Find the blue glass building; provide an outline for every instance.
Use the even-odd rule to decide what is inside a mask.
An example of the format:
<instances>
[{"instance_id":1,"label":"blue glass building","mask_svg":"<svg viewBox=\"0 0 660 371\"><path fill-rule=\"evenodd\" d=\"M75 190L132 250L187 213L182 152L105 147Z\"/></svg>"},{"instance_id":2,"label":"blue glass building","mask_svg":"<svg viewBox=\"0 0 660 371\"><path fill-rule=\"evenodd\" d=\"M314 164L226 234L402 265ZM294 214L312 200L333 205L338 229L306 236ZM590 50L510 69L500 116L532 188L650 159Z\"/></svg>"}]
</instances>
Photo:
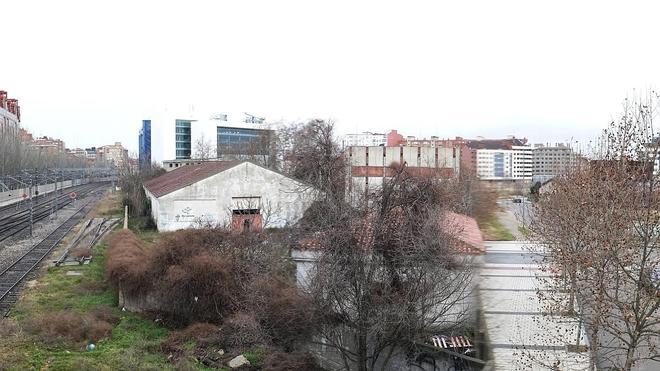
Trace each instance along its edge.
<instances>
[{"instance_id":1,"label":"blue glass building","mask_svg":"<svg viewBox=\"0 0 660 371\"><path fill-rule=\"evenodd\" d=\"M142 127L139 133L139 163L140 169L148 169L151 164L151 120L142 120Z\"/></svg>"},{"instance_id":2,"label":"blue glass building","mask_svg":"<svg viewBox=\"0 0 660 371\"><path fill-rule=\"evenodd\" d=\"M246 128L242 128L219 126L217 128L217 152L219 158L239 158L243 156L265 155L269 153L270 149L271 130Z\"/></svg>"}]
</instances>

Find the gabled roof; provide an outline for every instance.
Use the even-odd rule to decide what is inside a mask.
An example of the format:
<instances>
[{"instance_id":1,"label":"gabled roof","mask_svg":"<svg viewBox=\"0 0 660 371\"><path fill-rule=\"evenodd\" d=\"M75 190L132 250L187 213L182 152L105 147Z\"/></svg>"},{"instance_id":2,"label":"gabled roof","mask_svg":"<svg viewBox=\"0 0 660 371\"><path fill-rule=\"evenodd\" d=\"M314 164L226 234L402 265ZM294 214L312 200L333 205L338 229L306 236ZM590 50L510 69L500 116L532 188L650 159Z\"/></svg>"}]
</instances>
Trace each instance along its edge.
<instances>
[{"instance_id":1,"label":"gabled roof","mask_svg":"<svg viewBox=\"0 0 660 371\"><path fill-rule=\"evenodd\" d=\"M144 187L154 196L158 198L175 191L205 179L239 165L249 161L210 161L199 164L186 165L148 181L144 183Z\"/></svg>"}]
</instances>

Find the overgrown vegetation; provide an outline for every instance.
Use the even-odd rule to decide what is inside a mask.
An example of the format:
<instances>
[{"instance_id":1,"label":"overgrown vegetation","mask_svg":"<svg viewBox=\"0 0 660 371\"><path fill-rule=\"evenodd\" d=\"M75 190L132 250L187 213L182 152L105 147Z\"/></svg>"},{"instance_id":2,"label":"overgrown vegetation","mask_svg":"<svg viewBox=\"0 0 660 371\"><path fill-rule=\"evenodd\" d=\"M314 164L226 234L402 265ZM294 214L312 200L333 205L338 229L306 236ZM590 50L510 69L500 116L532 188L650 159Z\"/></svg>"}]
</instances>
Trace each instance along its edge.
<instances>
[{"instance_id":1,"label":"overgrown vegetation","mask_svg":"<svg viewBox=\"0 0 660 371\"><path fill-rule=\"evenodd\" d=\"M481 230L484 235L484 239L492 241L513 241L517 238L503 225L497 217L497 215L493 215L490 219L485 222L479 224Z\"/></svg>"},{"instance_id":2,"label":"overgrown vegetation","mask_svg":"<svg viewBox=\"0 0 660 371\"><path fill-rule=\"evenodd\" d=\"M124 170L120 179L119 184L122 190L123 197L122 204L129 207L129 216L140 219L144 224L143 228L149 228L153 227L153 222L150 218L150 203L143 188L143 183L148 180L158 176L164 173L164 169L156 165L152 165L149 169L143 169L137 172L133 171L129 168Z\"/></svg>"},{"instance_id":3,"label":"overgrown vegetation","mask_svg":"<svg viewBox=\"0 0 660 371\"><path fill-rule=\"evenodd\" d=\"M54 370L177 369L227 369L228 360L243 352L253 365L247 369L286 369L291 365L302 365L305 370L316 367L311 356L298 352L290 352L299 338L305 334L305 322L294 321L293 317L308 310L306 303L300 300L288 279L291 267L280 258L276 264L264 261L276 256L249 249L229 253L233 247L242 248L266 236L253 236L246 239L210 231L202 234L190 232L168 234L153 246L154 234L149 232L136 235L128 231L117 231L110 240L93 248L93 261L88 265L51 268L31 286L12 312L12 317L0 322L0 370L50 369ZM199 307L168 314L162 311L138 315L119 309L117 290L107 282L120 280L133 290L176 290L160 297L171 305L181 306L185 299L208 307L216 303L203 298L210 297L217 299L214 290L218 290L225 305L207 316ZM162 275L163 280L150 284L152 278L143 276L145 272ZM221 248L230 257L233 267L227 261L219 262ZM103 209L98 214L116 215L118 209ZM136 269L153 257L155 263L142 270ZM191 295L177 296L189 290L198 292L198 301ZM127 285L134 280L144 281L145 285ZM213 277L214 273L220 273L225 283ZM218 248L203 252L206 245ZM217 263L220 270L208 270ZM204 317L210 319L212 323L203 322ZM107 206L119 204L103 202Z\"/></svg>"},{"instance_id":4,"label":"overgrown vegetation","mask_svg":"<svg viewBox=\"0 0 660 371\"><path fill-rule=\"evenodd\" d=\"M442 222L448 194L442 183L433 178L424 178L408 174L402 165L393 177L384 181L381 189L371 193L367 202L351 205L324 207L325 217L309 228L317 235L319 257L307 288L312 298L313 307L319 315L315 325L316 333L321 335L328 347L338 352L346 369L369 370L388 369L393 358L404 358L415 364L416 354L411 345L436 331L460 333L468 327L469 310L461 304L471 293L471 272L469 268L469 256L459 254L455 243L454 230L448 230Z\"/></svg>"},{"instance_id":5,"label":"overgrown vegetation","mask_svg":"<svg viewBox=\"0 0 660 371\"><path fill-rule=\"evenodd\" d=\"M105 283L103 267L105 259L106 244L102 243L93 249L94 259L89 265L51 268L29 288L13 310L10 318L0 321L0 369L17 370L37 369L66 370L163 369L171 368L166 355L157 351L162 341L166 339L169 331L151 320L118 309L116 292ZM95 344L95 349L91 351L85 350L89 343ZM74 272L81 275L67 275L67 272Z\"/></svg>"},{"instance_id":6,"label":"overgrown vegetation","mask_svg":"<svg viewBox=\"0 0 660 371\"><path fill-rule=\"evenodd\" d=\"M294 286L291 264L283 258L288 251L282 249L277 233L234 234L220 229L199 229L163 234L153 246L145 246L131 231L118 231L111 240L106 272L109 282L124 293L130 309L145 310L157 314L167 326L183 329L172 334L164 348L171 352L171 360L175 362L195 356L208 366L218 367L224 358L212 352L222 349L234 355L260 347L270 352L291 353L310 333L312 317L307 300ZM133 306L131 298L149 298Z\"/></svg>"},{"instance_id":7,"label":"overgrown vegetation","mask_svg":"<svg viewBox=\"0 0 660 371\"><path fill-rule=\"evenodd\" d=\"M122 311L117 306L117 292L106 283L104 268L108 243L104 241L92 249L93 259L89 265L51 267L35 281L29 282L24 294L13 309L9 318L0 320L0 370L19 370L38 369L61 370L106 370L127 369L166 370L174 368L160 348L161 343L168 338L169 330L151 319ZM106 196L100 204L97 215L115 217L120 215L119 193ZM95 345L92 351L85 350L90 343ZM191 368L204 368L196 362Z\"/></svg>"}]
</instances>

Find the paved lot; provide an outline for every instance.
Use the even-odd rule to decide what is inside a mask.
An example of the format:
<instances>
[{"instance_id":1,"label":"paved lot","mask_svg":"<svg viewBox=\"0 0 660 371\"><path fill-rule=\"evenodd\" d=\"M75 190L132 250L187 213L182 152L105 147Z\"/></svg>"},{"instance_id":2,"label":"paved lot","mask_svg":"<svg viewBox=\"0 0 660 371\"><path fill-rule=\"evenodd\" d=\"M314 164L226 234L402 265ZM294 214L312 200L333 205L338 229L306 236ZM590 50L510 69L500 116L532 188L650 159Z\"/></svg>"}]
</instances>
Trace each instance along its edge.
<instances>
[{"instance_id":1,"label":"paved lot","mask_svg":"<svg viewBox=\"0 0 660 371\"><path fill-rule=\"evenodd\" d=\"M485 319L486 332L492 347L496 370L547 370L558 361L560 370L587 370L589 362L587 354L567 353L565 345L577 337L577 324L570 319L545 316L537 297L537 290L542 289L537 278L543 275L534 263L535 257L526 250L524 242L486 242L487 252L484 266L480 275L480 292L481 304ZM585 341L584 331L582 331L582 341Z\"/></svg>"}]
</instances>

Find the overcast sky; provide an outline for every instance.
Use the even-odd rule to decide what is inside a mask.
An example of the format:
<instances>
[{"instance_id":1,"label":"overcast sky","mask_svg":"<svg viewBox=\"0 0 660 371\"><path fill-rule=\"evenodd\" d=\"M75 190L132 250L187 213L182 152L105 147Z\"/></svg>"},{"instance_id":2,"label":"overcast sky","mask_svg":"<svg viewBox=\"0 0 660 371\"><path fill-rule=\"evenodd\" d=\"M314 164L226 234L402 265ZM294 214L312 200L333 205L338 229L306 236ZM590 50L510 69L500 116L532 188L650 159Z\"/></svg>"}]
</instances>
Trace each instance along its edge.
<instances>
[{"instance_id":1,"label":"overcast sky","mask_svg":"<svg viewBox=\"0 0 660 371\"><path fill-rule=\"evenodd\" d=\"M502 137L510 134L540 142L591 138L620 112L623 98L660 85L660 6L657 1L444 1L174 1L1 1L0 88L20 100L24 126L36 134L62 138L70 148L121 142L136 152L139 121L177 103L224 111L249 111L274 119L299 120L314 117L335 119L340 133L397 129L405 135L452 137Z\"/></svg>"}]
</instances>

